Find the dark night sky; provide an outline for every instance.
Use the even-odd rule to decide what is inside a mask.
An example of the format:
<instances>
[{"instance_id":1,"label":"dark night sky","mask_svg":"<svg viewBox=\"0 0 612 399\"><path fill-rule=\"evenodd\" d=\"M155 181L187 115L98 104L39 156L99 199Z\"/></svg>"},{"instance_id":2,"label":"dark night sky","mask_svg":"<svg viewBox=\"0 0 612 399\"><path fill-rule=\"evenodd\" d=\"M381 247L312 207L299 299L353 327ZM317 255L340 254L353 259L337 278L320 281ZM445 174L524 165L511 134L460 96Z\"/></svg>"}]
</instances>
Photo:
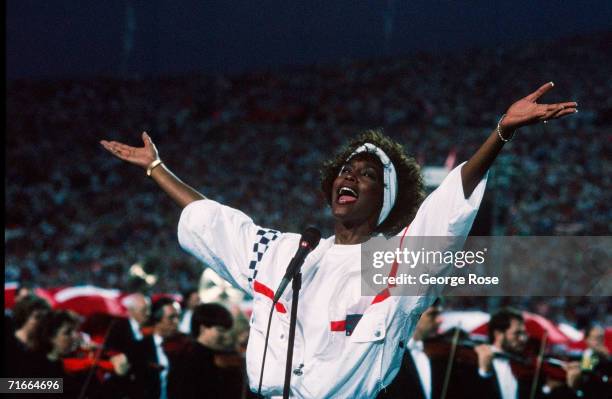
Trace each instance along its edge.
<instances>
[{"instance_id":1,"label":"dark night sky","mask_svg":"<svg viewBox=\"0 0 612 399\"><path fill-rule=\"evenodd\" d=\"M79 77L91 75L147 74L175 74L192 71L229 72L279 66L406 54L417 49L437 52L474 47L518 44L533 40L556 38L602 30L612 30L612 1L494 1L490 0L456 1L376 0L364 1L238 1L152 0L148 1L106 0L53 1L9 0L7 6L7 78L30 77ZM123 56L128 6L133 9L133 46L128 58ZM389 40L385 43L384 16L391 3L394 9L393 28Z\"/></svg>"}]
</instances>

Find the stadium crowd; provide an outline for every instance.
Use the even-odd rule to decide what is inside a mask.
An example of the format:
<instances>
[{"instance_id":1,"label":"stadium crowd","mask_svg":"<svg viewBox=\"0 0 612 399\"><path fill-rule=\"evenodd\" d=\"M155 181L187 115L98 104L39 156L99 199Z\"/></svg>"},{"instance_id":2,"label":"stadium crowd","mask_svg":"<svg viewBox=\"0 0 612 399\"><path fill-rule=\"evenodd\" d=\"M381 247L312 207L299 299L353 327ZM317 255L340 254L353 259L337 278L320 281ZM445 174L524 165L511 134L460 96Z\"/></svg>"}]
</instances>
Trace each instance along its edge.
<instances>
[{"instance_id":1,"label":"stadium crowd","mask_svg":"<svg viewBox=\"0 0 612 399\"><path fill-rule=\"evenodd\" d=\"M452 150L462 161L495 125L508 101L553 78L557 86L549 99L572 98L578 101L581 111L574 117L521 130L496 162L489 181L494 207L493 232L508 235L609 235L612 228L610 206L612 127L612 77L605 66L612 64L612 53L604 48L612 39L609 33L513 48L477 49L455 54L418 53L402 58L318 65L236 75L196 75L160 78L104 78L8 82L7 95L5 265L5 281L23 280L46 286L87 284L130 290L129 267L138 262L159 279L155 289L161 292L179 292L197 281L203 267L179 249L176 234L179 211L138 170L122 167L97 144L101 137L138 144L139 132L147 130L161 150L161 158L184 179L211 198L246 212L260 225L284 231L299 231L303 225L332 226L323 197L299 187L318 187L318 166L341 142L366 128L383 127L388 135L402 142L421 165L441 166ZM584 327L589 319L610 322L610 298L522 298L521 305L556 320ZM483 308L481 298L455 299L462 308Z\"/></svg>"}]
</instances>

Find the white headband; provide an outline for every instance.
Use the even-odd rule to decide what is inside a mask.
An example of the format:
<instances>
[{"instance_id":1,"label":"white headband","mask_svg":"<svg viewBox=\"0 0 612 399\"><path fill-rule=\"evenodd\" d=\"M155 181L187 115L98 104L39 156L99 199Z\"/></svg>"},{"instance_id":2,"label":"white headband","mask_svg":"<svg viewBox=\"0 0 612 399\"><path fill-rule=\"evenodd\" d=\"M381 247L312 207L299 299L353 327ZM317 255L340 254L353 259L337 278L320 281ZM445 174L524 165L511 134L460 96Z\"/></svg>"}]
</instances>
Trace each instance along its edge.
<instances>
[{"instance_id":1,"label":"white headband","mask_svg":"<svg viewBox=\"0 0 612 399\"><path fill-rule=\"evenodd\" d=\"M383 166L384 181L383 202L380 214L378 219L377 226L381 225L389 214L395 203L397 194L397 176L395 168L393 164L385 152L378 147L370 143L366 143L359 147L347 158L347 162L357 154L365 152L374 154L379 158Z\"/></svg>"}]
</instances>

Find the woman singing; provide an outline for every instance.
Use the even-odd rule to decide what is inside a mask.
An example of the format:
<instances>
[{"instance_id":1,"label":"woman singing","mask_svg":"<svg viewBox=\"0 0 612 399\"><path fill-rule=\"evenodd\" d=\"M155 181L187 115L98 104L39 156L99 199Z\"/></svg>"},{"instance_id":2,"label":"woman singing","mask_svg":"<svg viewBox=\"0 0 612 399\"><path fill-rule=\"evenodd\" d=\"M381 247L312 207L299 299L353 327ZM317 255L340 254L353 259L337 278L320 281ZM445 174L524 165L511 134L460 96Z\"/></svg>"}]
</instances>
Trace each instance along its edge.
<instances>
[{"instance_id":1,"label":"woman singing","mask_svg":"<svg viewBox=\"0 0 612 399\"><path fill-rule=\"evenodd\" d=\"M360 245L375 236L451 236L465 239L472 225L484 192L488 170L501 149L519 127L562 117L576 112L577 103L540 104L536 101L553 87L552 81L511 105L487 139L469 160L456 167L436 190L423 200L423 185L418 166L413 159L406 156L402 147L378 132L368 131L349 143L338 155L324 165L321 185L334 217L334 236L323 239L307 257L302 268L302 279L291 381L291 395L300 398L371 398L392 381L399 368L405 347L421 314L436 298L430 291L418 296L361 296L360 267ZM247 355L247 368L251 389L258 390L265 334L272 297L285 273L287 265L297 249L300 235L284 233L258 226L245 214L207 198L180 180L162 163L157 150L147 133L142 133L143 147L136 148L114 141L101 141L103 147L117 157L141 167L183 209L177 231L180 245L231 283L254 297ZM292 290L286 289L273 314L267 358L261 393L266 396L282 395Z\"/></svg>"}]
</instances>

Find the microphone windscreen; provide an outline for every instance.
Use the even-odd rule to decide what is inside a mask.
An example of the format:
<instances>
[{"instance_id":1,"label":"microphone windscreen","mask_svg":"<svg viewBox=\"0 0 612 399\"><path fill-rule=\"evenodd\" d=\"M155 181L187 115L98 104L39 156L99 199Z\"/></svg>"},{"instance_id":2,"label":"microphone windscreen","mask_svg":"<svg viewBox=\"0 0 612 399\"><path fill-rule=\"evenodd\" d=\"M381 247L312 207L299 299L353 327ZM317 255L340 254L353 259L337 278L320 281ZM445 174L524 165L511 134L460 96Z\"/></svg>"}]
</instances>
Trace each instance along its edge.
<instances>
[{"instance_id":1,"label":"microphone windscreen","mask_svg":"<svg viewBox=\"0 0 612 399\"><path fill-rule=\"evenodd\" d=\"M320 240L321 236L321 232L317 229L311 226L305 229L302 234L301 238L301 242L306 242L308 246L310 249L314 249L318 244Z\"/></svg>"}]
</instances>

